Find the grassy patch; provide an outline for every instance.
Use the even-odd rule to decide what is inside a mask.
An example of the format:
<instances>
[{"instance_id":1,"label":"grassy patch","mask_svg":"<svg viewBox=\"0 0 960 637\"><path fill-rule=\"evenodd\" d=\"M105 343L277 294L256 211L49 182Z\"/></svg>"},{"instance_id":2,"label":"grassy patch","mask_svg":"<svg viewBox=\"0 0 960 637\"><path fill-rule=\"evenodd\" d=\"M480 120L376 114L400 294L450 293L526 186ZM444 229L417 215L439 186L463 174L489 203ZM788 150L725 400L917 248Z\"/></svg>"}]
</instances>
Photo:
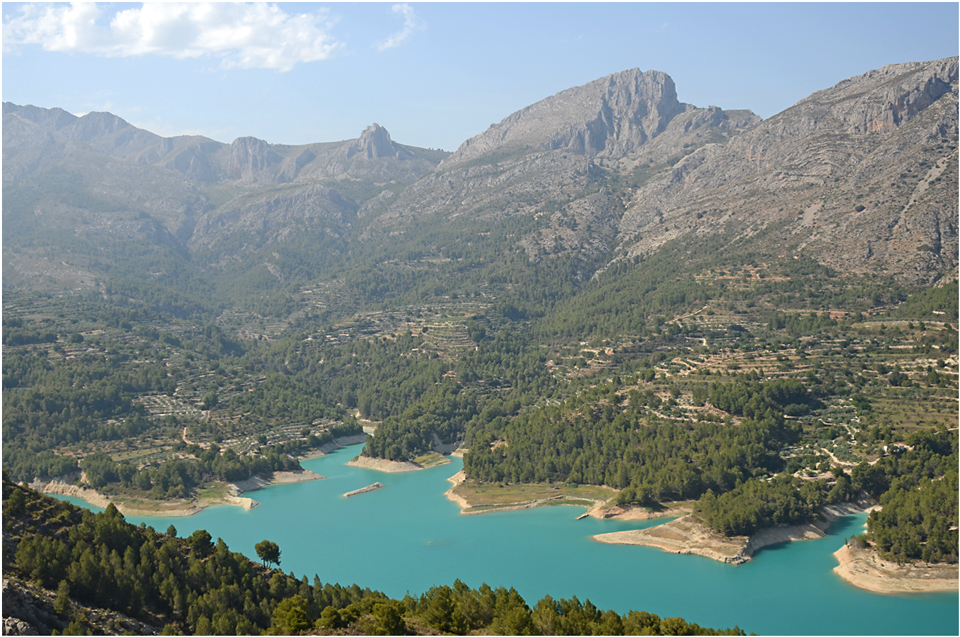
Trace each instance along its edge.
<instances>
[{"instance_id":1,"label":"grassy patch","mask_svg":"<svg viewBox=\"0 0 960 637\"><path fill-rule=\"evenodd\" d=\"M612 499L617 493L613 488L589 485L547 484L543 483L533 484L519 484L501 485L493 483L477 483L469 481L455 487L454 493L463 498L472 506L507 506L524 504L541 501L545 504L581 504L585 506L592 506L598 503L605 503Z\"/></svg>"},{"instance_id":2,"label":"grassy patch","mask_svg":"<svg viewBox=\"0 0 960 637\"><path fill-rule=\"evenodd\" d=\"M415 458L413 462L425 468L429 468L449 464L450 459L436 452L432 452L416 458Z\"/></svg>"}]
</instances>

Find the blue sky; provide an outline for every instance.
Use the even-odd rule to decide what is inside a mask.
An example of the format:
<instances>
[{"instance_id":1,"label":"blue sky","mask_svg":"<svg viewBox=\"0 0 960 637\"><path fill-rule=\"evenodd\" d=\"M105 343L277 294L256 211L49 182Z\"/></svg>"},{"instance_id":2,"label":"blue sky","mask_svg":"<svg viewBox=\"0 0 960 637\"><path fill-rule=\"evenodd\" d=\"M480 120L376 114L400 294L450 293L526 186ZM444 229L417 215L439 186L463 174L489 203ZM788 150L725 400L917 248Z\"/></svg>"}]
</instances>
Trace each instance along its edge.
<instances>
[{"instance_id":1,"label":"blue sky","mask_svg":"<svg viewBox=\"0 0 960 637\"><path fill-rule=\"evenodd\" d=\"M120 4L83 5L3 3L3 101L62 108L77 114L103 109L160 135L201 134L226 143L247 134L275 143L295 144L355 138L369 123L380 123L398 143L450 150L517 110L562 90L629 68L662 70L674 78L680 100L699 106L750 109L766 119L819 89L886 64L936 59L958 55L958 2L939 3L432 3Z\"/></svg>"}]
</instances>

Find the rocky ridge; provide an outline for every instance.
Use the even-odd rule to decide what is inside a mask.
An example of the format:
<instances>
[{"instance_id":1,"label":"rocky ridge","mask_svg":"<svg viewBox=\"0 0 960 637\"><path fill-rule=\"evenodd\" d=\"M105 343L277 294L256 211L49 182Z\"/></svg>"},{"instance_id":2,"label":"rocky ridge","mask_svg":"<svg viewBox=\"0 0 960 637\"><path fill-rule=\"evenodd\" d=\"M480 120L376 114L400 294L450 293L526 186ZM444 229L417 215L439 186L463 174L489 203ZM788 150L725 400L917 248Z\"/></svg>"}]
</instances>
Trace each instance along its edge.
<instances>
[{"instance_id":1,"label":"rocky ridge","mask_svg":"<svg viewBox=\"0 0 960 637\"><path fill-rule=\"evenodd\" d=\"M629 256L651 252L670 239L692 233L701 235L727 231L734 237L748 237L773 224L786 225L778 237L782 254L808 254L841 271L891 273L915 283L928 283L954 271L957 263L957 58L926 63L894 65L853 78L815 94L723 144L707 144L681 160L672 169L634 191L619 228Z\"/></svg>"},{"instance_id":2,"label":"rocky ridge","mask_svg":"<svg viewBox=\"0 0 960 637\"><path fill-rule=\"evenodd\" d=\"M410 231L441 233L413 249L418 259L445 260L512 219L501 253L521 252L532 264L573 257L576 278L583 282L618 260L649 254L675 238L694 241L717 236L777 258L808 256L841 272L892 275L909 284L927 285L957 276L958 84L957 58L928 62L891 65L839 83L764 121L749 112L680 103L671 77L659 71L626 70L561 92L506 117L450 154L399 145L376 123L354 140L287 146L244 136L227 145L203 137L158 137L106 112L74 116L62 110L4 104L4 237L5 285L29 286L50 278L67 288L89 286L102 277L117 244L133 242L199 273L248 272L263 267L262 276L285 285L294 269L309 277L348 258L403 244ZM36 242L57 231L56 249ZM309 268L294 268L306 255L316 262Z\"/></svg>"},{"instance_id":3,"label":"rocky ridge","mask_svg":"<svg viewBox=\"0 0 960 637\"><path fill-rule=\"evenodd\" d=\"M557 94L513 114L469 141L440 163L435 173L416 182L391 201L373 200L360 210L359 217L377 217L361 237L367 240L402 229L411 222L430 220L436 223L492 222L511 217L534 217L535 229L517 240L532 262L573 253L588 261L614 249L618 242L618 223L622 208L621 193L608 177L642 164L645 169L659 170L704 144L722 142L761 121L750 111L724 111L718 107L700 108L678 102L673 80L663 72L632 69Z\"/></svg>"},{"instance_id":4,"label":"rocky ridge","mask_svg":"<svg viewBox=\"0 0 960 637\"><path fill-rule=\"evenodd\" d=\"M165 138L138 128L110 113L94 112L78 117L59 109L47 109L4 102L3 106L4 126L4 160L20 166L17 155L43 138L42 146L65 145L71 140L79 142L98 153L137 164L171 170L197 183L232 181L251 183L288 183L300 179L319 179L366 178L372 175L379 179L419 177L431 171L437 162L424 158L428 153L396 144L385 129L376 124L371 125L355 140L290 146L272 144L254 137L240 137L228 145L200 136L180 136Z\"/></svg>"},{"instance_id":5,"label":"rocky ridge","mask_svg":"<svg viewBox=\"0 0 960 637\"><path fill-rule=\"evenodd\" d=\"M579 87L568 89L514 113L483 133L468 140L454 153L442 162L441 167L446 168L478 158L493 152L507 152L524 148L543 150L561 150L592 157L619 157L628 156L650 140L662 134L674 118L700 109L678 102L674 81L664 72L632 69L604 77ZM754 116L746 118L750 124L760 119ZM714 107L713 115L722 112Z\"/></svg>"}]
</instances>

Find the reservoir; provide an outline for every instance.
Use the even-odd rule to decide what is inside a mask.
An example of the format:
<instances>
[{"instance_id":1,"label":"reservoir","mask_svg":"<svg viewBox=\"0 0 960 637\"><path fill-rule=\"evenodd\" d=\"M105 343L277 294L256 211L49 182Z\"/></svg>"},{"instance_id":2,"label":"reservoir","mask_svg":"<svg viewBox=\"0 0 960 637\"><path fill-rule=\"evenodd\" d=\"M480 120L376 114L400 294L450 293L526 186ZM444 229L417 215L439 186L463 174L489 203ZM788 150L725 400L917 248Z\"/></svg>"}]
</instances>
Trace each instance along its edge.
<instances>
[{"instance_id":1,"label":"reservoir","mask_svg":"<svg viewBox=\"0 0 960 637\"><path fill-rule=\"evenodd\" d=\"M202 528L256 561L254 544L267 538L281 547L281 569L312 581L315 573L323 583L357 584L400 598L460 579L470 586L515 587L531 607L542 596L588 599L601 609L644 610L665 617L678 616L714 629L738 625L748 633L806 635L959 634L957 593L878 595L850 586L831 571L837 563L832 553L843 545L845 537L862 532L866 514L848 516L835 523L825 539L776 545L759 551L749 563L734 566L697 556L669 554L649 547L600 544L589 539L595 534L656 525L664 521L626 522L589 518L574 520L584 509L564 506L462 516L459 507L442 495L452 484L446 480L463 467L461 459L424 471L390 474L344 465L363 449L358 444L300 464L327 479L272 486L246 495L262 503L248 512L236 506L217 506L190 517L127 517L134 524L144 522L163 532L172 523L182 538ZM384 487L346 499L343 495L376 482ZM92 509L80 500L63 498Z\"/></svg>"}]
</instances>

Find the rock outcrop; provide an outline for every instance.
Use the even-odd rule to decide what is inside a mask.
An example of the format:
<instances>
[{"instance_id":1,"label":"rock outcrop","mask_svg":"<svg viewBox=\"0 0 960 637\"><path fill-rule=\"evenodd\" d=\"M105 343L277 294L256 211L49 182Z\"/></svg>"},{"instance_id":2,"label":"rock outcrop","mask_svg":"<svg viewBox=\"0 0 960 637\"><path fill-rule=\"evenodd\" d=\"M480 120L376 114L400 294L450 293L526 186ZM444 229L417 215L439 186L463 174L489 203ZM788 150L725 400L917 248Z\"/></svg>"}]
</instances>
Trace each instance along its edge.
<instances>
[{"instance_id":1,"label":"rock outcrop","mask_svg":"<svg viewBox=\"0 0 960 637\"><path fill-rule=\"evenodd\" d=\"M2 583L3 635L52 635L54 630L64 631L69 623L55 613L53 604L55 597L54 593L11 576L5 576ZM155 635L161 632L157 627L138 621L118 612L84 605L74 601L70 601L71 609L75 616L83 616L83 629L99 631L93 634L120 634Z\"/></svg>"},{"instance_id":2,"label":"rock outcrop","mask_svg":"<svg viewBox=\"0 0 960 637\"><path fill-rule=\"evenodd\" d=\"M650 253L669 240L692 233L701 236L726 232L732 241L747 238L776 223L783 226L777 238L782 255L804 254L844 272L891 273L910 283L929 283L957 269L957 58L925 63L893 65L845 81L816 93L723 144L707 144L684 157L670 170L635 190L619 227L627 256Z\"/></svg>"},{"instance_id":3,"label":"rock outcrop","mask_svg":"<svg viewBox=\"0 0 960 637\"><path fill-rule=\"evenodd\" d=\"M530 262L571 261L575 280L586 281L617 261L650 254L674 238L694 242L718 237L770 258L808 257L842 272L894 276L907 284L928 285L956 276L958 257L958 62L953 59L892 65L837 83L764 121L749 111L700 108L680 102L672 79L661 71L626 70L556 94L506 117L450 154L398 145L384 128L374 123L351 141L284 146L245 136L228 145L201 137L158 137L106 112L77 117L62 110L3 104L4 255L8 285L51 278L64 287L82 287L107 274L116 240L183 261L183 269L219 277L232 269L244 276L256 267L285 285L292 270L309 279L351 255L367 263L378 260L372 253L417 254L413 261L398 260L389 267L419 267L420 258L447 260L510 219L512 230L497 238L497 254L521 254ZM394 250L407 232L440 231L436 244ZM30 240L50 227L62 230L64 248L56 254ZM74 254L95 254L101 270Z\"/></svg>"},{"instance_id":4,"label":"rock outcrop","mask_svg":"<svg viewBox=\"0 0 960 637\"><path fill-rule=\"evenodd\" d=\"M663 133L674 118L686 113L695 112L702 116L704 110L678 102L674 81L664 72L633 69L610 75L579 87L568 89L512 114L483 133L468 140L454 153L442 162L441 167L446 168L476 159L494 152L506 153L525 148L540 150L563 150L584 156L621 157L630 155L647 142ZM713 119L713 126L725 120L720 109L713 107L703 122ZM746 123L754 123L760 119L753 115Z\"/></svg>"}]
</instances>

